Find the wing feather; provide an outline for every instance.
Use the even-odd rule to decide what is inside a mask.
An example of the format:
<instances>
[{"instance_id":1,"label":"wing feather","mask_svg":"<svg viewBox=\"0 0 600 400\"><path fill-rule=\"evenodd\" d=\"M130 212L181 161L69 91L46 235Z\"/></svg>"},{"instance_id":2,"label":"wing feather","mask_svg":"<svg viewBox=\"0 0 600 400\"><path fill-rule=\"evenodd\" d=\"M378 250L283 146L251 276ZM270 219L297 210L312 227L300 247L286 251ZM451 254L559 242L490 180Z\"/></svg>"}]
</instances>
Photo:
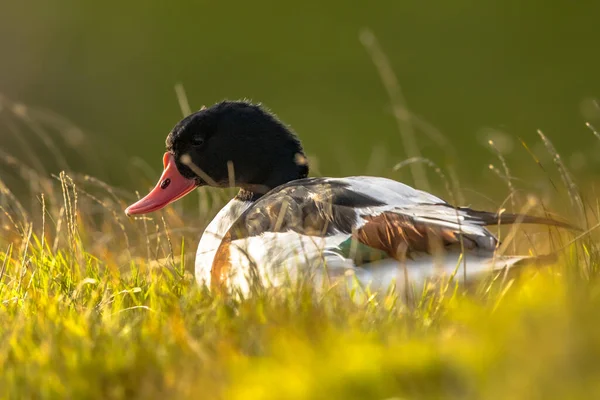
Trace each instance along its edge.
<instances>
[{"instance_id":1,"label":"wing feather","mask_svg":"<svg viewBox=\"0 0 600 400\"><path fill-rule=\"evenodd\" d=\"M348 239L355 240L365 246L385 252L390 258L403 259L418 251L430 253L460 244L466 249L479 249L485 252L494 252L498 243L496 237L487 229L487 225L516 223L539 223L564 227L571 227L566 223L547 218L515 214L503 214L499 216L493 213L454 207L438 197L392 180L375 177L351 177L347 178L308 178L290 182L272 190L257 201L233 224L228 233L230 241L279 232L294 232L304 236L323 237L346 234Z\"/></svg>"}]
</instances>

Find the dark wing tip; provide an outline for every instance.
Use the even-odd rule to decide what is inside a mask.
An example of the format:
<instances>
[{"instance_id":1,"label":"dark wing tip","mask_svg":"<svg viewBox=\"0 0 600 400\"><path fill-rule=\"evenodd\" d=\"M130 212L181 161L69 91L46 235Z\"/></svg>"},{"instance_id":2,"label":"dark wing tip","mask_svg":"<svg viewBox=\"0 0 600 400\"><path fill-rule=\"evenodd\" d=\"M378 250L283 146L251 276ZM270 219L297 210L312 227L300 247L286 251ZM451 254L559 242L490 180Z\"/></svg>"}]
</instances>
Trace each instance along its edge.
<instances>
[{"instance_id":1,"label":"dark wing tip","mask_svg":"<svg viewBox=\"0 0 600 400\"><path fill-rule=\"evenodd\" d=\"M514 213L498 213L474 210L469 208L459 208L460 211L465 213L467 217L475 218L480 221L485 225L512 224L518 223L529 224L536 224L554 226L576 231L582 231L584 230L566 221L557 220L553 218Z\"/></svg>"}]
</instances>

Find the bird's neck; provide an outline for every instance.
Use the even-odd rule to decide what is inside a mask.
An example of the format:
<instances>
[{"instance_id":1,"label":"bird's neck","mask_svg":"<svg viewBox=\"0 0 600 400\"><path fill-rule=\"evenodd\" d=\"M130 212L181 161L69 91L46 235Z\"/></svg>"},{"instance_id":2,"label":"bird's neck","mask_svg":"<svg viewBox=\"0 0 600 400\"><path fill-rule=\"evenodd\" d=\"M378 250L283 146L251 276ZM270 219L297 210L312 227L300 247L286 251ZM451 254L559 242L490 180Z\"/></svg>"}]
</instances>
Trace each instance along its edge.
<instances>
[{"instance_id":1,"label":"bird's neck","mask_svg":"<svg viewBox=\"0 0 600 400\"><path fill-rule=\"evenodd\" d=\"M241 201L245 201L254 202L271 190L286 183L307 177L308 173L308 166L303 155L303 163L299 163L296 159L286 163L278 163L276 167L271 168L268 174L263 175L260 183L240 183L240 190L235 198Z\"/></svg>"}]
</instances>

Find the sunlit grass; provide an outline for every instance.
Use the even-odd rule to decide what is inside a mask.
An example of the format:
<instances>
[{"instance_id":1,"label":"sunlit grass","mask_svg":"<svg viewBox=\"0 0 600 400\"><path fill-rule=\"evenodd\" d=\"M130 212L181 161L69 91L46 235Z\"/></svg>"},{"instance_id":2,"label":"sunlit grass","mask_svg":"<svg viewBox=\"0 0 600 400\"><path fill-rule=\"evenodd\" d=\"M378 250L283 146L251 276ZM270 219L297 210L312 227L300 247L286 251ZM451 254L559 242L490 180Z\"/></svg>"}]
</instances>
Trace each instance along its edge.
<instances>
[{"instance_id":1,"label":"sunlit grass","mask_svg":"<svg viewBox=\"0 0 600 400\"><path fill-rule=\"evenodd\" d=\"M357 304L333 292L317 297L306 291L289 288L264 292L244 300L214 297L196 284L182 266L158 268L143 262L119 265L64 248L54 252L33 236L28 244L22 243L1 255L2 264L0 322L1 394L13 398L165 398L380 398L399 396L426 398L593 398L600 394L598 358L600 354L600 325L595 317L600 306L600 285L595 277L582 278L574 255L556 268L531 272L505 290L498 286L488 294L453 292L442 299L429 298L416 307L408 307L392 294Z\"/></svg>"},{"instance_id":2,"label":"sunlit grass","mask_svg":"<svg viewBox=\"0 0 600 400\"><path fill-rule=\"evenodd\" d=\"M518 235L518 250L560 249L560 263L547 268L529 268L518 276L498 275L467 289L451 284L418 292L411 302L392 293L359 298L358 293L320 292L294 286L258 291L250 298L221 297L193 281L193 253L204 224L221 205L228 193L199 190L200 210L184 210L177 205L163 212L132 221L122 214L126 204L135 198L91 177L69 172L53 177L4 152L0 158L22 183L26 193L18 196L1 180L0 223L0 396L7 398L93 398L352 399L427 398L513 399L600 398L600 372L600 290L597 236L595 232L558 235L554 228L550 233L537 231L534 238ZM576 224L593 230L597 223L595 200L583 203L569 174L560 194L577 201L564 216L586 213ZM557 162L562 178L567 170ZM504 176L510 173L502 158ZM440 185L450 192L449 182Z\"/></svg>"}]
</instances>

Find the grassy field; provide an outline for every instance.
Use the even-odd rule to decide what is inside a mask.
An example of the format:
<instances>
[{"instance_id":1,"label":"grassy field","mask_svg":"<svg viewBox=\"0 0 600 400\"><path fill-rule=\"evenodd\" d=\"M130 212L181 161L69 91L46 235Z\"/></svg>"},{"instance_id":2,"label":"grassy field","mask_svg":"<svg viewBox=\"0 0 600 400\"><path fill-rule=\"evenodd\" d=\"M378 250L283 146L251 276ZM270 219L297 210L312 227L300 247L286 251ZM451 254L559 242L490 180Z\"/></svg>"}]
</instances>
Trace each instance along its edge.
<instances>
[{"instance_id":1,"label":"grassy field","mask_svg":"<svg viewBox=\"0 0 600 400\"><path fill-rule=\"evenodd\" d=\"M258 291L248 300L216 296L193 282L193 253L203 226L231 193L199 189L197 211L177 204L160 213L129 221L122 212L134 197L94 178L70 172L54 176L40 172L4 151L0 154L3 170L10 171L11 188L0 179L0 398L114 399L126 398L227 399L396 399L429 398L481 399L549 399L600 398L600 294L596 198L580 199L578 189L554 153L564 184L557 180L556 202L544 206L557 210L587 230L583 233L561 234L553 230L507 233L520 250L557 250L561 260L552 267L525 270L519 277L496 276L467 289L453 284L426 288L408 302L391 292L359 298L360 288L350 288L350 297L335 291L316 294L305 286Z\"/></svg>"}]
</instances>

